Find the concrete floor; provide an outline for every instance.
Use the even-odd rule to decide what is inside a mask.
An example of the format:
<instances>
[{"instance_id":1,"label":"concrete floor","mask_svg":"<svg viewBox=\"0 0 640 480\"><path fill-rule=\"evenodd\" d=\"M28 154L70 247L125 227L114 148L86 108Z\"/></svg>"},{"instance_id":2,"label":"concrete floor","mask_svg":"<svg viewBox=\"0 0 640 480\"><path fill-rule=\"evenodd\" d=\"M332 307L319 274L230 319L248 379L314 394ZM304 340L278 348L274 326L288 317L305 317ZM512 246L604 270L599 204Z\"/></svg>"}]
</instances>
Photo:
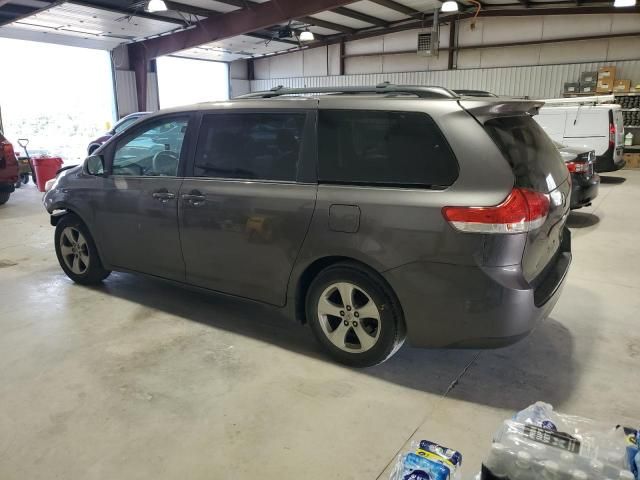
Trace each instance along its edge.
<instances>
[{"instance_id":1,"label":"concrete floor","mask_svg":"<svg viewBox=\"0 0 640 480\"><path fill-rule=\"evenodd\" d=\"M572 214L574 261L564 293L550 318L518 345L495 351L427 351L405 347L386 364L366 370L350 370L324 359L307 328L290 323L268 308L192 292L125 274L114 274L99 288L80 287L67 279L58 266L52 244L53 232L33 185L16 192L0 213L0 479L186 479L239 478L369 479L386 478L396 456L412 439L427 438L463 451L466 479L476 471L500 421L535 400L546 400L560 410L616 423L638 424L640 349L638 314L640 310L640 171L621 171L607 179L594 206Z\"/></svg>"}]
</instances>

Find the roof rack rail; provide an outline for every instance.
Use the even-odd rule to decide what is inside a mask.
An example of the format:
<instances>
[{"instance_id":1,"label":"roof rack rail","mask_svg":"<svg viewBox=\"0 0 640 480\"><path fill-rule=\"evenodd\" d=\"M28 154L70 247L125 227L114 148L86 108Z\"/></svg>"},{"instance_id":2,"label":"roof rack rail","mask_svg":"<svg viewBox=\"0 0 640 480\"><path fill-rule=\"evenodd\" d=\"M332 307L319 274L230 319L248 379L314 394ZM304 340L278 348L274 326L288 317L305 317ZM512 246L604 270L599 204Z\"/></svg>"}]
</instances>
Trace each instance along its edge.
<instances>
[{"instance_id":1,"label":"roof rack rail","mask_svg":"<svg viewBox=\"0 0 640 480\"><path fill-rule=\"evenodd\" d=\"M615 99L613 93L608 95L600 95L576 97L562 98L544 99L545 105L548 106L556 106L577 104L580 105L588 105L607 104L614 103Z\"/></svg>"},{"instance_id":2,"label":"roof rack rail","mask_svg":"<svg viewBox=\"0 0 640 480\"><path fill-rule=\"evenodd\" d=\"M286 88L281 85L266 91L254 92L236 97L237 99L266 98L271 98L286 95L309 94L354 94L363 93L386 94L407 94L414 95L420 98L458 98L459 96L454 92L443 87L433 86L397 85L388 82L384 82L374 86L357 86L335 87L295 88Z\"/></svg>"}]
</instances>

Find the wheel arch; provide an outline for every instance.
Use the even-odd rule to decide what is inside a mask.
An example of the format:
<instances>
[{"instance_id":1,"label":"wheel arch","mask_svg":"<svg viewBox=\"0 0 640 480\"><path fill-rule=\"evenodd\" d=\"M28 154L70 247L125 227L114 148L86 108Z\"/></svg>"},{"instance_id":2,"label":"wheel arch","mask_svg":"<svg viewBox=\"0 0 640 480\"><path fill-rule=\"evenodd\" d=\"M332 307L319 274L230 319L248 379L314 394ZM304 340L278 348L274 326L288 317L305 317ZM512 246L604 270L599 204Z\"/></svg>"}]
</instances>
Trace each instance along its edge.
<instances>
[{"instance_id":1,"label":"wheel arch","mask_svg":"<svg viewBox=\"0 0 640 480\"><path fill-rule=\"evenodd\" d=\"M60 204L52 208L52 212L50 215L50 221L52 226L57 226L60 219L70 214L74 215L79 218L89 232L97 251L98 255L103 266L107 265L99 242L94 234L85 218L77 210L72 207Z\"/></svg>"},{"instance_id":2,"label":"wheel arch","mask_svg":"<svg viewBox=\"0 0 640 480\"><path fill-rule=\"evenodd\" d=\"M393 288L380 272L363 261L347 256L334 255L321 257L316 259L307 265L297 279L295 286L294 303L294 313L296 320L303 324L307 323L305 311L305 304L308 291L311 284L318 274L325 269L333 265L340 263L346 263L351 264L368 271L374 275L386 288L396 301L401 311L402 316L404 319L404 314L398 297Z\"/></svg>"}]
</instances>

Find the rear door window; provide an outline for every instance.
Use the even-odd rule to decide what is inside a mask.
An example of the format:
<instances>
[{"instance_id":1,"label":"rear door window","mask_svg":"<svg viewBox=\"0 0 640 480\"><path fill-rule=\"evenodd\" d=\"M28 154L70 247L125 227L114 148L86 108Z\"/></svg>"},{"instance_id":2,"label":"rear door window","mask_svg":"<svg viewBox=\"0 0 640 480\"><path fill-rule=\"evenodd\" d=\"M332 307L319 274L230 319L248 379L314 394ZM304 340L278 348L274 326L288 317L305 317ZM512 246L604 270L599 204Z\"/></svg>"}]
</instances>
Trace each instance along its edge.
<instances>
[{"instance_id":1,"label":"rear door window","mask_svg":"<svg viewBox=\"0 0 640 480\"><path fill-rule=\"evenodd\" d=\"M320 110L319 115L319 131L318 135L319 167L318 177L320 182L333 183L442 188L452 185L458 175L458 164L442 133L429 116L419 112L365 111L358 110Z\"/></svg>"},{"instance_id":2,"label":"rear door window","mask_svg":"<svg viewBox=\"0 0 640 480\"><path fill-rule=\"evenodd\" d=\"M524 116L502 117L488 120L484 126L511 166L518 186L528 188L547 193L552 191L565 181L568 175L568 171L557 149L551 140L539 125L534 121L532 117L523 115Z\"/></svg>"},{"instance_id":3,"label":"rear door window","mask_svg":"<svg viewBox=\"0 0 640 480\"><path fill-rule=\"evenodd\" d=\"M296 180L302 144L303 129L306 117L305 113L248 113L227 113L204 115L202 122L196 150L194 166L194 175L198 177L292 181Z\"/></svg>"}]
</instances>

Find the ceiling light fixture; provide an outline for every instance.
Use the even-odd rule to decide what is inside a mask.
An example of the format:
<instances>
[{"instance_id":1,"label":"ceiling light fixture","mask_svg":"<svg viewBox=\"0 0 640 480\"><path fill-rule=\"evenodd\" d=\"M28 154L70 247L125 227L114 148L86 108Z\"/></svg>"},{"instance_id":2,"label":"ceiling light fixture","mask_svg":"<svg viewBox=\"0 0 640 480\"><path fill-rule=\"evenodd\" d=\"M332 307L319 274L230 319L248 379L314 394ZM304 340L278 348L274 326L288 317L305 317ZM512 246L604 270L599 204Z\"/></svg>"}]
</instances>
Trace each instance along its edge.
<instances>
[{"instance_id":1,"label":"ceiling light fixture","mask_svg":"<svg viewBox=\"0 0 640 480\"><path fill-rule=\"evenodd\" d=\"M148 12L152 12L150 13L157 12L166 11L168 10L167 6L164 1L165 0L150 0L147 5L146 10Z\"/></svg>"},{"instance_id":2,"label":"ceiling light fixture","mask_svg":"<svg viewBox=\"0 0 640 480\"><path fill-rule=\"evenodd\" d=\"M307 29L305 29L300 33L299 37L300 41L313 41L315 38L313 32L312 32Z\"/></svg>"},{"instance_id":3,"label":"ceiling light fixture","mask_svg":"<svg viewBox=\"0 0 640 480\"><path fill-rule=\"evenodd\" d=\"M636 0L615 0L614 3L614 7L631 7L636 5Z\"/></svg>"},{"instance_id":4,"label":"ceiling light fixture","mask_svg":"<svg viewBox=\"0 0 640 480\"><path fill-rule=\"evenodd\" d=\"M456 1L452 0L447 0L442 4L441 9L442 12L455 12L459 10L458 5ZM615 0L618 1L620 0Z\"/></svg>"}]
</instances>

